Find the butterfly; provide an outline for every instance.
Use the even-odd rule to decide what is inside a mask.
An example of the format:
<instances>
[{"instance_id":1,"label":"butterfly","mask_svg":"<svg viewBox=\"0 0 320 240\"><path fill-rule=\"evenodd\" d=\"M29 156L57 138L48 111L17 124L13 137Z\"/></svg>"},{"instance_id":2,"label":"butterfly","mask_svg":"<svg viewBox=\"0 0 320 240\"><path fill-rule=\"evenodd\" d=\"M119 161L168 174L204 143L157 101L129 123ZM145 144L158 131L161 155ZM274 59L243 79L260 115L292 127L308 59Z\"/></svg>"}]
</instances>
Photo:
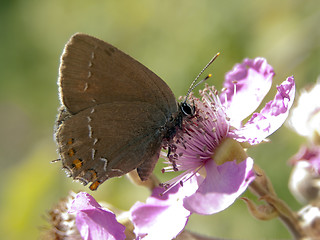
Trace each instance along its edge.
<instances>
[{"instance_id":1,"label":"butterfly","mask_svg":"<svg viewBox=\"0 0 320 240\"><path fill-rule=\"evenodd\" d=\"M91 36L81 33L76 33L70 39L65 46L61 57L58 82L61 105L55 127L55 137L63 167L72 178L81 182L85 185L91 182L90 189L95 190L106 180L113 177L118 177L136 169L141 180L146 180L152 172L159 158L160 151L164 143L170 142L181 128L184 118L193 116L196 108L185 100L180 103L177 102L173 93L166 83L149 69L131 57L110 44Z\"/></svg>"}]
</instances>

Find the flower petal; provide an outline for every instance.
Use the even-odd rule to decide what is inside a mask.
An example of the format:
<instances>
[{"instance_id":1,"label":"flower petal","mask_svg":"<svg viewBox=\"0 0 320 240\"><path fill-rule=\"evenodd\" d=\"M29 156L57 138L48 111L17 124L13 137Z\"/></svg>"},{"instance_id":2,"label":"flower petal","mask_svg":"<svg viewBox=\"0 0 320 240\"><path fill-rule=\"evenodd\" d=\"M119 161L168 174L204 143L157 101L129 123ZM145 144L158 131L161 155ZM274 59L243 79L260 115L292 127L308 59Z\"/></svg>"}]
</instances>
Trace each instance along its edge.
<instances>
[{"instance_id":1,"label":"flower petal","mask_svg":"<svg viewBox=\"0 0 320 240\"><path fill-rule=\"evenodd\" d=\"M142 203L138 202L132 208L132 221L134 222L135 228L134 232L137 236L142 238L146 240L149 239L172 239L176 237L184 228L188 220L190 212L186 210L182 207L183 206L175 208L171 206L151 205L146 205Z\"/></svg>"},{"instance_id":2,"label":"flower petal","mask_svg":"<svg viewBox=\"0 0 320 240\"><path fill-rule=\"evenodd\" d=\"M309 146L301 146L298 152L289 160L290 164L294 165L298 163L300 161L305 161L309 167L310 168L312 169L311 172L313 171L317 174L320 175L320 146L316 145L313 145Z\"/></svg>"},{"instance_id":3,"label":"flower petal","mask_svg":"<svg viewBox=\"0 0 320 240\"><path fill-rule=\"evenodd\" d=\"M286 79L281 85L277 87L278 91L273 100L267 103L263 109L258 113L254 113L250 120L245 124L243 128L237 130L233 130L233 132L236 136L235 138L239 141L243 142L246 141L251 144L255 144L259 143L274 132L284 123L288 116L289 112L294 100L295 92L295 84L293 76Z\"/></svg>"},{"instance_id":4,"label":"flower petal","mask_svg":"<svg viewBox=\"0 0 320 240\"><path fill-rule=\"evenodd\" d=\"M220 95L221 101L226 108L226 112L231 121L231 125L237 127L240 125L241 121L250 115L261 103L263 99L270 89L272 82L272 78L274 74L273 68L269 65L265 59L260 57L252 60L250 59L246 59L240 64L236 64L232 70L226 74L225 78L224 87L227 90Z\"/></svg>"},{"instance_id":5,"label":"flower petal","mask_svg":"<svg viewBox=\"0 0 320 240\"><path fill-rule=\"evenodd\" d=\"M143 238L144 240L151 239L174 239L184 228L191 213L183 207L182 200L186 193L187 188L177 185L163 195L158 195L163 192L164 188L155 188L151 197L148 198L146 204L138 202L131 208L131 220L135 227L134 231L137 237Z\"/></svg>"},{"instance_id":6,"label":"flower petal","mask_svg":"<svg viewBox=\"0 0 320 240\"><path fill-rule=\"evenodd\" d=\"M206 166L207 176L200 186L196 193L184 199L184 207L193 213L204 214L211 214L219 212L227 208L235 201L237 197L243 193L254 178L253 167L253 159L248 158L237 165L236 161L230 162L230 161L218 166L216 164L213 160L207 163Z\"/></svg>"},{"instance_id":7,"label":"flower petal","mask_svg":"<svg viewBox=\"0 0 320 240\"><path fill-rule=\"evenodd\" d=\"M71 205L68 213L76 213L76 224L79 231L83 239L88 240L103 239L112 240L125 239L125 227L117 222L115 214L108 210L104 208L102 208L90 194L83 192L79 192L76 196Z\"/></svg>"},{"instance_id":8,"label":"flower petal","mask_svg":"<svg viewBox=\"0 0 320 240\"><path fill-rule=\"evenodd\" d=\"M296 107L292 109L290 117L288 123L296 132L302 136L308 137L312 139L316 133L320 136L320 103L319 99L320 93L320 76L312 88L307 90L305 88L302 92L298 100L298 103Z\"/></svg>"}]
</instances>

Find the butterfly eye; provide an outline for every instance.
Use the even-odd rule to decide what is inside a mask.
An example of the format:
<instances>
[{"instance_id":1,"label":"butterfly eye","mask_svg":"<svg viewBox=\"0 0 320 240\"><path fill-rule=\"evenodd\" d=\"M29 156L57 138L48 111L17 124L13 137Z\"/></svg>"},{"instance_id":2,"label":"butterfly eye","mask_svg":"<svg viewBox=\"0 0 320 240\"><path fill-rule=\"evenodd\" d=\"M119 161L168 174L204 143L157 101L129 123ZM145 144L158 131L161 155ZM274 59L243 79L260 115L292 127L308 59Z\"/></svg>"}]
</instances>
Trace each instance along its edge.
<instances>
[{"instance_id":1,"label":"butterfly eye","mask_svg":"<svg viewBox=\"0 0 320 240\"><path fill-rule=\"evenodd\" d=\"M185 102L182 102L180 105L181 112L186 116L193 116L195 112L195 107L194 105L192 106L189 104Z\"/></svg>"}]
</instances>

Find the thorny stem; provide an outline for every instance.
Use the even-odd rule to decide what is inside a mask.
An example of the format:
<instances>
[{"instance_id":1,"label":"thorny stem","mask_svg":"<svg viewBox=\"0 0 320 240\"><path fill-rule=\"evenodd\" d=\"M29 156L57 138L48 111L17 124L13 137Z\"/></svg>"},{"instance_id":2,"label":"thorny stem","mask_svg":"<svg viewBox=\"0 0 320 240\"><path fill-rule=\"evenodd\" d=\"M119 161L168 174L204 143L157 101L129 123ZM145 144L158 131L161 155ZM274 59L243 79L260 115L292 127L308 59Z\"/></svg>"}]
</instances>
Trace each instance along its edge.
<instances>
[{"instance_id":1,"label":"thorny stem","mask_svg":"<svg viewBox=\"0 0 320 240\"><path fill-rule=\"evenodd\" d=\"M278 198L272 186L271 182L262 169L255 164L254 167L257 176L255 180L250 184L249 188L256 196L260 197L260 199L265 201L277 211L279 217L291 233L295 239L303 239L307 237L305 233L299 223L298 215L293 211L289 207L285 202Z\"/></svg>"}]
</instances>

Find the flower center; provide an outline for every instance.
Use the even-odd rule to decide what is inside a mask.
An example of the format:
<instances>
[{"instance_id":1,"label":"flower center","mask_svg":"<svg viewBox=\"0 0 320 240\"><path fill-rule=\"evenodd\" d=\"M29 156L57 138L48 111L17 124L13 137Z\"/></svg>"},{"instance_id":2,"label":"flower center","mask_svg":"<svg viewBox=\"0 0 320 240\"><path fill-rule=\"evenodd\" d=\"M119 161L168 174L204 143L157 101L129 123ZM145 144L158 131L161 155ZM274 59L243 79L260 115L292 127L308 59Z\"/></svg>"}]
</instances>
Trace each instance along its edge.
<instances>
[{"instance_id":1,"label":"flower center","mask_svg":"<svg viewBox=\"0 0 320 240\"><path fill-rule=\"evenodd\" d=\"M221 141L219 145L215 150L214 154L210 157L214 160L217 165L221 165L226 162L228 161L232 161L236 160L237 164L243 161L248 157L245 151L241 145L240 143L233 139L229 138L226 138Z\"/></svg>"}]
</instances>

